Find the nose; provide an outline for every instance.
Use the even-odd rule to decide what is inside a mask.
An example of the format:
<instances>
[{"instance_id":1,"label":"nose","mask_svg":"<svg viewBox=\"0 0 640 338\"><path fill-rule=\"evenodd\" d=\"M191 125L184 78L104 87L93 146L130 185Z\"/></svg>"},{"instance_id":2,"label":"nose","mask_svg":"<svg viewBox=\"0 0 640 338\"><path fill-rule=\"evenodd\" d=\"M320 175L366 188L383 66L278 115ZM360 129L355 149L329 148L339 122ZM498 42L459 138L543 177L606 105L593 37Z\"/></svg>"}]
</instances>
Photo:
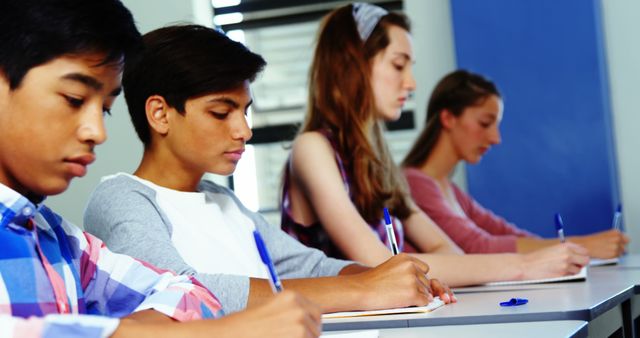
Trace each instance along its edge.
<instances>
[{"instance_id":1,"label":"nose","mask_svg":"<svg viewBox=\"0 0 640 338\"><path fill-rule=\"evenodd\" d=\"M489 139L492 145L496 145L501 143L501 134L499 129L496 125L492 128L492 132L490 134L490 139Z\"/></svg>"},{"instance_id":2,"label":"nose","mask_svg":"<svg viewBox=\"0 0 640 338\"><path fill-rule=\"evenodd\" d=\"M405 88L410 91L414 91L415 90L417 85L415 79L412 72L410 71L409 71L405 79Z\"/></svg>"},{"instance_id":3,"label":"nose","mask_svg":"<svg viewBox=\"0 0 640 338\"><path fill-rule=\"evenodd\" d=\"M243 114L237 114L239 117L236 123L234 123L232 131L232 138L236 140L242 140L245 142L251 139L252 135L252 131L248 124L247 117Z\"/></svg>"},{"instance_id":4,"label":"nose","mask_svg":"<svg viewBox=\"0 0 640 338\"><path fill-rule=\"evenodd\" d=\"M78 129L78 138L84 143L90 143L95 145L102 144L107 138L104 122L103 110L101 106L98 108L90 108L86 111L80 114L81 116L80 125Z\"/></svg>"}]
</instances>

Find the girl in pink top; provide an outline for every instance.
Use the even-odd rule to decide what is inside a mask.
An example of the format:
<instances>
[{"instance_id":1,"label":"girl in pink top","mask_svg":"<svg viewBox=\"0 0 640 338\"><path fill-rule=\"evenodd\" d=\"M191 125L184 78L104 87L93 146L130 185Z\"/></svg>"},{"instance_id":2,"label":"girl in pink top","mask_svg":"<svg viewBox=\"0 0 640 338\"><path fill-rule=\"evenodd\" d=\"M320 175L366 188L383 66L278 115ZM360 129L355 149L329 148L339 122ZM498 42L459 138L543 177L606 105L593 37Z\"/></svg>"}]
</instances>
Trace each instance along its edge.
<instances>
[{"instance_id":1,"label":"girl in pink top","mask_svg":"<svg viewBox=\"0 0 640 338\"><path fill-rule=\"evenodd\" d=\"M481 76L462 70L458 70L444 77L437 85L433 92L428 105L426 127L403 162L405 176L416 204L438 224L451 239L467 253L528 252L555 244L557 239L542 239L516 227L485 209L449 180L456 165L462 161L473 164L478 163L486 152L501 141L499 127L503 112L503 102L495 84ZM609 230L585 236L568 237L568 240L584 246L593 258L612 258L623 254L628 238L617 230Z\"/></svg>"}]
</instances>

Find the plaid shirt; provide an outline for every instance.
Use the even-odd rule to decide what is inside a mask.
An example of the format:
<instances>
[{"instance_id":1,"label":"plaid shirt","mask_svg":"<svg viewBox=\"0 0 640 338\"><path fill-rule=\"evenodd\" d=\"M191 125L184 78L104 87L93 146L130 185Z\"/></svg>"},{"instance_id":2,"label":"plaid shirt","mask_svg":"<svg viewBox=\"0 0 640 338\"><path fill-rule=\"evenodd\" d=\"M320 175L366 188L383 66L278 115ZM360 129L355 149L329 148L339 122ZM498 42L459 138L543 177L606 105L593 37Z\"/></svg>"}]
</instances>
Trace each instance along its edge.
<instances>
[{"instance_id":1,"label":"plaid shirt","mask_svg":"<svg viewBox=\"0 0 640 338\"><path fill-rule=\"evenodd\" d=\"M127 256L110 252L101 241L70 224L42 204L37 206L21 195L0 183L0 337L105 337L111 335L120 323L118 319L139 310L153 309L179 321L218 317L223 314L218 300L195 280L186 276L178 276Z\"/></svg>"}]
</instances>

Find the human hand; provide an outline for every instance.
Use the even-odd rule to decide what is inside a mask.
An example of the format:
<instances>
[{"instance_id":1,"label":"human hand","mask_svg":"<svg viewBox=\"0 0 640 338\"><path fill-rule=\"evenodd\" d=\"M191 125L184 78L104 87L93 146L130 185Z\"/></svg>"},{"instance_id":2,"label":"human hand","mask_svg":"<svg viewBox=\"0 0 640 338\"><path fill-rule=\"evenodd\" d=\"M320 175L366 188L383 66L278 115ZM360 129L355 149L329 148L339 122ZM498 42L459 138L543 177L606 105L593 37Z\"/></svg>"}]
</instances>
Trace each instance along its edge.
<instances>
[{"instance_id":1,"label":"human hand","mask_svg":"<svg viewBox=\"0 0 640 338\"><path fill-rule=\"evenodd\" d=\"M604 259L614 258L623 254L626 246L630 239L624 234L618 230L610 230L604 231L589 235L581 236L573 236L568 238L569 241L579 244L587 249L590 257Z\"/></svg>"},{"instance_id":2,"label":"human hand","mask_svg":"<svg viewBox=\"0 0 640 338\"><path fill-rule=\"evenodd\" d=\"M295 337L303 338L314 337L319 337L321 333L321 311L319 307L299 294L289 290L285 290L277 295L276 297L263 304L232 315L226 318L235 317L233 325L235 330L233 335L228 335L231 337ZM227 328L231 329L230 324Z\"/></svg>"},{"instance_id":3,"label":"human hand","mask_svg":"<svg viewBox=\"0 0 640 338\"><path fill-rule=\"evenodd\" d=\"M429 269L428 265L420 260L405 254L399 254L374 268L362 273L346 276L351 281L350 285L359 290L364 296L363 308L370 310L414 306L424 306L433 300L433 295L431 291L431 282L425 277Z\"/></svg>"},{"instance_id":4,"label":"human hand","mask_svg":"<svg viewBox=\"0 0 640 338\"><path fill-rule=\"evenodd\" d=\"M574 243L566 242L538 250L522 255L523 263L523 279L535 279L555 277L575 274L579 272L582 267L588 264L589 260L588 251L583 247Z\"/></svg>"},{"instance_id":5,"label":"human hand","mask_svg":"<svg viewBox=\"0 0 640 338\"><path fill-rule=\"evenodd\" d=\"M437 279L429 279L430 285L432 291L432 295L437 296L446 304L457 302L457 299L447 284L441 282Z\"/></svg>"}]
</instances>

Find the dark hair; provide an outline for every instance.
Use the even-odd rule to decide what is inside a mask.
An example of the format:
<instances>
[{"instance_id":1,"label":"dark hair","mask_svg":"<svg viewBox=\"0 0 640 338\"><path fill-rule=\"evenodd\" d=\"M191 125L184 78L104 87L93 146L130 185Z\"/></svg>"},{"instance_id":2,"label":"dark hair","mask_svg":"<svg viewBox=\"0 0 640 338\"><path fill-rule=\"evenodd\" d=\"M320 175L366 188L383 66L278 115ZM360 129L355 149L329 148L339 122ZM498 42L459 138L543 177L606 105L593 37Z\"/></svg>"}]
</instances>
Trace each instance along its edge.
<instances>
[{"instance_id":1,"label":"dark hair","mask_svg":"<svg viewBox=\"0 0 640 338\"><path fill-rule=\"evenodd\" d=\"M427 160L439 137L442 129L440 114L445 109L455 116L461 116L466 108L480 104L485 100L492 95L502 97L494 83L482 76L465 70L458 70L447 75L440 80L433 91L427 107L427 116L425 126L422 132L401 164L405 167L419 167Z\"/></svg>"},{"instance_id":2,"label":"dark hair","mask_svg":"<svg viewBox=\"0 0 640 338\"><path fill-rule=\"evenodd\" d=\"M105 53L105 57L99 65L124 61L139 48L141 37L135 26L131 13L117 0L1 0L0 5L0 71L7 77L11 89L17 88L26 74L31 68L41 65L65 54L78 54L94 52Z\"/></svg>"},{"instance_id":3,"label":"dark hair","mask_svg":"<svg viewBox=\"0 0 640 338\"><path fill-rule=\"evenodd\" d=\"M147 146L151 140L150 130L145 111L146 100L153 95L162 96L170 106L184 114L184 104L188 99L210 93L224 91L236 88L246 80L253 81L258 73L262 70L266 63L261 56L251 52L242 44L232 40L222 33L213 29L197 25L178 25L158 29L143 35L144 50L137 59L125 65L123 80L124 93L130 115L139 139Z\"/></svg>"},{"instance_id":4,"label":"dark hair","mask_svg":"<svg viewBox=\"0 0 640 338\"><path fill-rule=\"evenodd\" d=\"M391 27L398 27L410 32L410 24L406 16L399 13L390 12L382 17L366 41L361 41L353 15L353 5L347 5L333 11L326 16L321 24L310 72L309 91L307 114L299 133L310 131L330 130L335 138L337 151L346 162L346 169L352 181L350 187L354 204L363 218L369 223L377 223L382 217L382 211L385 206L396 216L402 219L408 217L411 212L408 203L409 194L404 179L391 157L388 147L384 141L381 123L374 119L373 134L369 134L369 124L375 114L375 106L371 84L372 59L389 45L390 40L388 32Z\"/></svg>"}]
</instances>

